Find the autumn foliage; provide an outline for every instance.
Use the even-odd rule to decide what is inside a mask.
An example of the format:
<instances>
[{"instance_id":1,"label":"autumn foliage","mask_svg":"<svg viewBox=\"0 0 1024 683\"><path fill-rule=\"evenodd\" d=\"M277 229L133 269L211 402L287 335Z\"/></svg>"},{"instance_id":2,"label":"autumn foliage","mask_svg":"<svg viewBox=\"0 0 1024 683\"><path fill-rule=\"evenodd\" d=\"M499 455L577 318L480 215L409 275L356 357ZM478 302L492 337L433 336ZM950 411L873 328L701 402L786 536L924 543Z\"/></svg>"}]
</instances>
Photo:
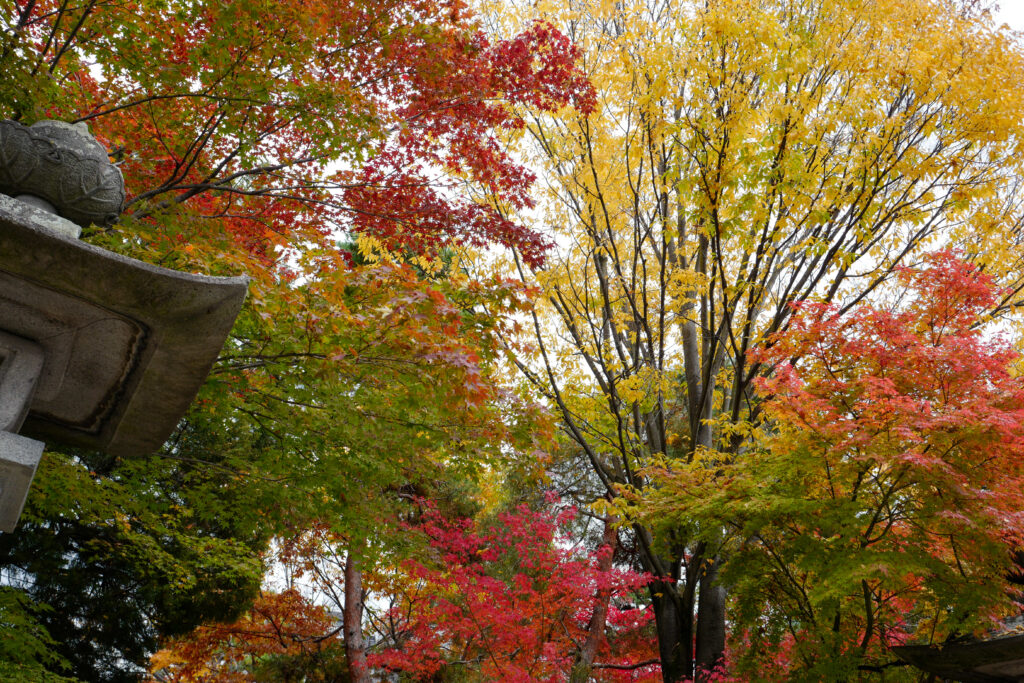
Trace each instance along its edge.
<instances>
[{"instance_id":1,"label":"autumn foliage","mask_svg":"<svg viewBox=\"0 0 1024 683\"><path fill-rule=\"evenodd\" d=\"M129 199L117 226L85 229L84 239L118 253L181 271L251 277L250 295L207 386L162 452L116 461L97 453L65 454L54 447L40 471L18 535L2 539L0 566L18 573L21 604L62 655L38 665L93 680L129 681L160 640L189 631L201 622L231 621L247 609L260 583L260 556L275 535L325 517L355 537L391 523L388 489L447 477L471 479L518 434L544 435L530 410L492 382L497 340L512 310L526 306L527 290L502 277L473 279L452 263L454 246L515 246L533 263L542 261L546 240L501 215L486 198L514 207L527 207L530 173L507 152L505 137L520 125L509 103L543 107L590 106L589 86L574 64L575 51L564 36L541 21L514 35L490 36L462 0L164 2L160 0L93 1L13 0L0 4L0 116L31 124L44 117L86 122L124 173ZM28 641L22 659L39 659Z\"/></svg>"},{"instance_id":2,"label":"autumn foliage","mask_svg":"<svg viewBox=\"0 0 1024 683\"><path fill-rule=\"evenodd\" d=\"M443 669L463 680L526 682L533 681L563 681L574 667L599 592L607 591L611 602L601 638L598 659L591 681L651 681L660 678L648 625L653 616L649 610L635 604L634 592L647 583L644 576L617 568L599 569L600 555L613 552L606 544L593 553L582 552L563 531L575 513L574 509L536 513L522 506L513 511L499 514L494 523L485 526L468 519L448 520L429 507L417 529L428 538L428 558L406 560L402 568L400 598L382 621L389 625L394 646L373 657L373 663L386 670L399 671L426 682Z\"/></svg>"},{"instance_id":3,"label":"autumn foliage","mask_svg":"<svg viewBox=\"0 0 1024 683\"><path fill-rule=\"evenodd\" d=\"M574 38L598 96L595 110L587 115L571 109L531 116L521 146L541 177L536 186L542 211L529 219L556 232L555 246L543 270L503 266L542 290L532 331L537 354L516 357L523 377L558 415L577 471L588 471L597 497L608 495L619 516L640 518L638 558L657 581L650 585L666 682L684 680L719 665L732 631L727 582L718 580L720 539L690 516L688 505L638 511L622 494L658 497L657 484L644 474L653 461L673 472L688 472L698 459L713 473L718 460L739 462L761 447L759 380L771 367L750 353L790 326L796 300L838 304L872 301L900 267L914 262L936 244L957 245L1006 288L995 303L1007 313L1024 291L1024 226L1021 193L1024 98L1008 84L1024 78L1020 37L997 23L990 3L953 0L720 0L495 2L506 25L520 27L539 12ZM692 483L717 494L718 483L700 477Z\"/></svg>"},{"instance_id":4,"label":"autumn foliage","mask_svg":"<svg viewBox=\"0 0 1024 683\"><path fill-rule=\"evenodd\" d=\"M1020 356L996 334L986 331L986 316L1000 292L988 276L948 251L931 256L921 268L902 268L887 302L860 306L843 315L834 305L801 303L789 329L774 336L754 357L775 367L774 373L757 383L767 417L762 438L751 452L708 471L713 455L687 473L663 476L670 494L708 528L729 530L721 551L728 557L723 579L733 592L739 630L734 646L738 671L773 671L769 678L820 677L834 680L855 676L857 669L892 662L888 647L906 643L935 643L995 626L1001 618L1016 614L1009 577L1012 550L1020 546L1024 532L1024 389L1015 370Z\"/></svg>"},{"instance_id":5,"label":"autumn foliage","mask_svg":"<svg viewBox=\"0 0 1024 683\"><path fill-rule=\"evenodd\" d=\"M385 77L374 90L382 111L391 101L390 116L401 124L383 140L371 160L358 171L338 174L353 230L374 235L393 248L430 252L437 241L478 245L495 244L518 247L529 264L539 265L549 244L544 238L507 218L492 206L457 197L457 187L436 180L439 169L478 184L482 192L514 212L534 207L529 191L535 176L510 156L500 136L523 127L523 122L507 104L526 104L547 111L572 103L585 112L593 106L590 86L573 68L578 53L565 36L548 23L538 22L513 39L493 42L478 31L451 35L447 40L416 43L397 48L399 78Z\"/></svg>"},{"instance_id":6,"label":"autumn foliage","mask_svg":"<svg viewBox=\"0 0 1024 683\"><path fill-rule=\"evenodd\" d=\"M325 608L312 605L293 588L280 593L264 593L256 600L251 609L241 620L228 624L217 624L201 627L188 638L177 641L172 649L161 650L152 658L151 665L161 681L229 683L254 680L252 671L258 668L262 659L274 658L280 661L292 657L316 661L324 667L323 655L331 635L333 622Z\"/></svg>"},{"instance_id":7,"label":"autumn foliage","mask_svg":"<svg viewBox=\"0 0 1024 683\"><path fill-rule=\"evenodd\" d=\"M424 545L416 556L392 568L382 567L364 577L374 601L391 607L370 619L369 628L377 643L367 660L372 671L399 673L411 680L509 681L564 681L574 667L598 599L608 601L607 615L600 627L598 655L588 681L654 681L660 678L650 630L651 611L635 603L636 593L648 580L641 574L616 568L602 568L601 558L613 551L606 545L589 552L574 544L564 531L575 515L573 508L535 512L524 506L500 514L488 524L465 518L448 519L433 505L420 501L422 513L404 529ZM340 623L294 590L262 596L247 616L233 624L205 626L156 655L151 665L157 680L178 682L259 680L258 662L303 660L306 668L322 667L339 651ZM296 576L308 575L316 582L329 581L334 549L344 555L344 542L322 528L285 550Z\"/></svg>"},{"instance_id":8,"label":"autumn foliage","mask_svg":"<svg viewBox=\"0 0 1024 683\"><path fill-rule=\"evenodd\" d=\"M0 0L0 115L29 124L46 117L87 123L124 173L129 197L120 223L84 229L85 241L177 271L251 277L250 296L197 400L161 452L120 459L52 446L40 468L17 534L0 536L0 622L17 626L0 647L0 674L131 682L154 651L153 678L180 681L371 679L515 681L845 680L894 670L892 645L934 643L983 630L1014 611L1007 574L1024 545L1024 393L1012 333L1024 281L1021 187L1024 51L976 2L924 0L508 1L424 0ZM600 544L572 510L536 493L559 488L604 526ZM274 561L308 583L273 586L263 570ZM964 249L923 256L937 242Z\"/></svg>"},{"instance_id":9,"label":"autumn foliage","mask_svg":"<svg viewBox=\"0 0 1024 683\"><path fill-rule=\"evenodd\" d=\"M575 68L576 51L563 34L540 20L516 36L488 37L464 0L305 1L235 0L226 3L136 1L88 2L74 6L52 0L18 2L0 50L9 87L0 98L0 113L30 122L47 117L87 122L120 163L130 192L125 217L143 221L130 229L155 242L154 249L182 246L173 237L209 244L221 231L265 263L296 242L326 239L340 231L370 233L396 251L433 252L445 244L517 246L531 263L541 263L546 239L464 193L468 185L516 210L530 206L531 173L509 155L502 138L523 123L508 105L527 104L545 111L572 104L586 111L594 103L589 84ZM181 211L198 219L196 227L181 224Z\"/></svg>"}]
</instances>

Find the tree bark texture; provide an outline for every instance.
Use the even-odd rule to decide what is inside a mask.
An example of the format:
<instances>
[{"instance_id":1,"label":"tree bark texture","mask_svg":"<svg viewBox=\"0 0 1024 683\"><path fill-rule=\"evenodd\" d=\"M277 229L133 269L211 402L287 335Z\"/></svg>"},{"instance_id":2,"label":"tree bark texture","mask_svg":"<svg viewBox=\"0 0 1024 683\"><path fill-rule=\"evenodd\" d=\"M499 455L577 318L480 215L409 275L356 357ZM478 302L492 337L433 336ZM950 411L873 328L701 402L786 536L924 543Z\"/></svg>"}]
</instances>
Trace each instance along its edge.
<instances>
[{"instance_id":1,"label":"tree bark texture","mask_svg":"<svg viewBox=\"0 0 1024 683\"><path fill-rule=\"evenodd\" d=\"M345 603L343 612L344 646L352 683L372 683L367 664L366 654L361 625L364 606L363 602L362 573L357 560L350 551L347 557L344 570L344 593Z\"/></svg>"},{"instance_id":2,"label":"tree bark texture","mask_svg":"<svg viewBox=\"0 0 1024 683\"><path fill-rule=\"evenodd\" d=\"M697 618L696 649L696 665L695 682L700 683L709 680L710 675L723 661L726 635L725 620L726 589L718 584L718 559L710 562L707 571L703 573L700 579L700 595Z\"/></svg>"},{"instance_id":3,"label":"tree bark texture","mask_svg":"<svg viewBox=\"0 0 1024 683\"><path fill-rule=\"evenodd\" d=\"M585 683L589 680L592 667L604 636L611 594L611 587L598 588L595 594L593 611L587 627L587 636L578 653L577 658L570 676L570 683ZM603 551L599 558L598 567L601 573L608 573L613 567L613 557L618 545L618 533L612 520L606 520L602 538Z\"/></svg>"}]
</instances>

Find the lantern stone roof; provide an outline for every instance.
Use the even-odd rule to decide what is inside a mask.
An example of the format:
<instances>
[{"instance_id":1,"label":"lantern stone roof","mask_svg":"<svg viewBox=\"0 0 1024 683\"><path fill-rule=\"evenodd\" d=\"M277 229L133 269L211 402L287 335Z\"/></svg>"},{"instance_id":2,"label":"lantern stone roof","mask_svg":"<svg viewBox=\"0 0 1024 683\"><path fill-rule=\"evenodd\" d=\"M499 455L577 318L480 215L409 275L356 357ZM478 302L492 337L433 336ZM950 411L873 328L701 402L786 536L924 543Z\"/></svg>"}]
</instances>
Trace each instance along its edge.
<instances>
[{"instance_id":1,"label":"lantern stone roof","mask_svg":"<svg viewBox=\"0 0 1024 683\"><path fill-rule=\"evenodd\" d=\"M980 638L967 638L944 644L940 647L925 645L906 645L892 648L893 653L902 660L926 672L935 674L944 680L968 683L1024 683L1024 618L1006 621L1002 627Z\"/></svg>"},{"instance_id":2,"label":"lantern stone roof","mask_svg":"<svg viewBox=\"0 0 1024 683\"><path fill-rule=\"evenodd\" d=\"M159 448L173 430L212 367L244 299L248 280L244 277L220 278L177 272L118 255L79 241L59 224L64 219L0 193L0 331L38 344L43 349L44 361L21 433L31 437L104 451L119 456L143 455Z\"/></svg>"}]
</instances>

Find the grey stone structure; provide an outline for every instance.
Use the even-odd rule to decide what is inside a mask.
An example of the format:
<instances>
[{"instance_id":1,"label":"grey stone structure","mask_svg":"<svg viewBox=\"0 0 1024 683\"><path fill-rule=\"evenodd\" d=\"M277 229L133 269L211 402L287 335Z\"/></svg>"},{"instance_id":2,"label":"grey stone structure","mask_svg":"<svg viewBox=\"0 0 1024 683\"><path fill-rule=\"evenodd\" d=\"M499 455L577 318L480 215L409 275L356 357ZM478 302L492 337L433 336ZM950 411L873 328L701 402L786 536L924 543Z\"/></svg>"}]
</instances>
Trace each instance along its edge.
<instances>
[{"instance_id":1,"label":"grey stone structure","mask_svg":"<svg viewBox=\"0 0 1024 683\"><path fill-rule=\"evenodd\" d=\"M121 256L76 240L79 226L114 221L125 196L119 172L107 162L105 150L74 127L47 121L28 128L7 121L0 124L0 188L21 194L19 199L0 193L0 532L14 530L46 440L107 452L120 457L142 456L159 448L175 427L208 374L242 305L248 287L246 277L220 278L179 273ZM58 156L71 170L53 163ZM53 138L38 137L40 132L52 133ZM51 149L46 139L60 142Z\"/></svg>"},{"instance_id":2,"label":"grey stone structure","mask_svg":"<svg viewBox=\"0 0 1024 683\"><path fill-rule=\"evenodd\" d=\"M0 530L10 531L20 516L26 497L19 492L28 490L44 449L44 443L17 434L25 419L44 361L43 349L39 344L16 336L0 332Z\"/></svg>"},{"instance_id":3,"label":"grey stone structure","mask_svg":"<svg viewBox=\"0 0 1024 683\"><path fill-rule=\"evenodd\" d=\"M27 127L15 121L0 121L0 192L25 201L45 210L52 210L62 217L82 227L92 224L109 225L115 221L126 201L122 174L109 160L107 152L90 134L84 122L74 125L59 121L44 120Z\"/></svg>"},{"instance_id":4,"label":"grey stone structure","mask_svg":"<svg viewBox=\"0 0 1024 683\"><path fill-rule=\"evenodd\" d=\"M944 644L940 647L921 645L909 645L894 647L892 652L902 660L944 681L957 681L965 683L1018 683L1024 679L1024 623L1019 619L1007 623L1004 628L983 638L968 638Z\"/></svg>"}]
</instances>

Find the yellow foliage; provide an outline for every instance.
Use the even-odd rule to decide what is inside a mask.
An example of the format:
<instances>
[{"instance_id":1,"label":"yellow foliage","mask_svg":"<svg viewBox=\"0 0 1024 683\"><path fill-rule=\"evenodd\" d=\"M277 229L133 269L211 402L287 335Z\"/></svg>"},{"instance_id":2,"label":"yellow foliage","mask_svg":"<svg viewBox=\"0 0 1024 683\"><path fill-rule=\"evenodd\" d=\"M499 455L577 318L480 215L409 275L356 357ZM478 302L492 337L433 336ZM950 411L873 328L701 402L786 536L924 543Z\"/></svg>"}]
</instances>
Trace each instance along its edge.
<instances>
[{"instance_id":1,"label":"yellow foliage","mask_svg":"<svg viewBox=\"0 0 1024 683\"><path fill-rule=\"evenodd\" d=\"M530 330L538 353L524 358L528 380L560 413L566 430L609 490L624 486L644 496L643 466L652 455L686 446L689 452L676 464L697 482L713 485L717 462L742 456L762 436L753 381L767 372L747 355L788 322L794 300L827 300L843 305L881 290L893 272L936 246L958 245L1013 289L1024 281L1024 195L1020 193L1024 132L1024 52L1018 39L982 15L936 0L682 0L668 4L644 0L503 2L488 5L495 27L513 27L540 18L559 26L576 41L598 97L595 111L526 112L529 145L522 156L542 171L537 209L522 218L553 234L557 246L545 270L523 276L541 291Z\"/></svg>"}]
</instances>

